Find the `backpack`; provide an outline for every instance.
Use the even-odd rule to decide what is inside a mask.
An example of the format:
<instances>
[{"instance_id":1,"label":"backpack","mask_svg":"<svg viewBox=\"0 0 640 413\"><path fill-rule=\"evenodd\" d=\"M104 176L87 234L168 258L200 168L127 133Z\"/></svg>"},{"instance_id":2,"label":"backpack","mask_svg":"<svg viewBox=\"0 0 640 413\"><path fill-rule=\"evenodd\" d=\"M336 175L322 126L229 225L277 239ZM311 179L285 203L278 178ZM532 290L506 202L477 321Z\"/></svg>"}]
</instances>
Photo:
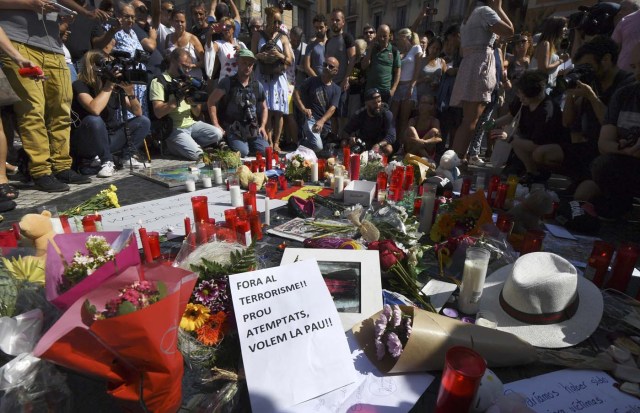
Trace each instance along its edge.
<instances>
[{"instance_id":1,"label":"backpack","mask_svg":"<svg viewBox=\"0 0 640 413\"><path fill-rule=\"evenodd\" d=\"M238 79L236 75L229 77L230 84L229 93L224 95L223 99L218 104L218 108L225 108L232 104L238 105L242 112L242 119L229 121L225 117L223 112L222 120L226 130L237 129L234 133L244 140L253 139L258 135L259 123L258 119L259 113L257 102L260 95L260 83L253 78L250 82L250 87L245 88Z\"/></svg>"},{"instance_id":2,"label":"backpack","mask_svg":"<svg viewBox=\"0 0 640 413\"><path fill-rule=\"evenodd\" d=\"M258 60L258 64L260 71L263 75L272 76L279 76L285 73L286 69L284 62L279 59L272 63L268 63ZM272 39L268 39L264 31L260 31L260 35L265 39L266 43L260 48L259 52L266 52L275 49L281 53L283 53L282 49L276 44L282 35L279 31L276 36L276 37Z\"/></svg>"},{"instance_id":3,"label":"backpack","mask_svg":"<svg viewBox=\"0 0 640 413\"><path fill-rule=\"evenodd\" d=\"M147 97L149 110L149 118L151 122L151 135L161 141L167 139L173 130L173 121L169 115L159 118L156 117L153 109L153 104L150 98L150 93L147 93ZM169 97L167 93L167 81L163 74L162 74L154 78L162 85L164 92L164 102L168 101Z\"/></svg>"}]
</instances>

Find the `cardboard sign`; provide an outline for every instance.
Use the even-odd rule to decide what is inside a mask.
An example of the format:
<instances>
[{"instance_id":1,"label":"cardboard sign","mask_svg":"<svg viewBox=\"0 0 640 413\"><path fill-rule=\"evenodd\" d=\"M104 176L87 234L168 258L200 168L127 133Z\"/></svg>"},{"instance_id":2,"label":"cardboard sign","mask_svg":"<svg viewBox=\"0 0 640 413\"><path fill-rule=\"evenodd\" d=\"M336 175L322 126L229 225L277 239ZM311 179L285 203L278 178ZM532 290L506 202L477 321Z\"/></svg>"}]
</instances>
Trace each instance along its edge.
<instances>
[{"instance_id":1,"label":"cardboard sign","mask_svg":"<svg viewBox=\"0 0 640 413\"><path fill-rule=\"evenodd\" d=\"M348 346L337 311L315 260L306 260L297 263L229 276L229 280L252 408L256 412L280 411L354 382L356 375Z\"/></svg>"},{"instance_id":2,"label":"cardboard sign","mask_svg":"<svg viewBox=\"0 0 640 413\"><path fill-rule=\"evenodd\" d=\"M519 393L524 396L528 407L539 413L565 413L590 412L597 413L604 412L631 413L640 412L640 400L622 392L614 387L615 379L602 371L588 370L571 370L567 369L531 378L510 383L504 385L504 394Z\"/></svg>"}]
</instances>

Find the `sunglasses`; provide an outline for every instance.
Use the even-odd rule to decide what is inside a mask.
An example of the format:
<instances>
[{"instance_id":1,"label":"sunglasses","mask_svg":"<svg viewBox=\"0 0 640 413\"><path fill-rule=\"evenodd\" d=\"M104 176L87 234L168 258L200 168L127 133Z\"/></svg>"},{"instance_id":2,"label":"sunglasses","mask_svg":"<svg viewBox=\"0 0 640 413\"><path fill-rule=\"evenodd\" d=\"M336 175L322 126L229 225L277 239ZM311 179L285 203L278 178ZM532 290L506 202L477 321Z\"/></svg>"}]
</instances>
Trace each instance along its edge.
<instances>
[{"instance_id":1,"label":"sunglasses","mask_svg":"<svg viewBox=\"0 0 640 413\"><path fill-rule=\"evenodd\" d=\"M332 65L326 62L324 62L323 65L324 68L327 68L331 70L335 69L337 67L334 65Z\"/></svg>"},{"instance_id":2,"label":"sunglasses","mask_svg":"<svg viewBox=\"0 0 640 413\"><path fill-rule=\"evenodd\" d=\"M280 20L274 20L273 24L274 22L274 24L280 26L278 25L282 25L283 22Z\"/></svg>"}]
</instances>

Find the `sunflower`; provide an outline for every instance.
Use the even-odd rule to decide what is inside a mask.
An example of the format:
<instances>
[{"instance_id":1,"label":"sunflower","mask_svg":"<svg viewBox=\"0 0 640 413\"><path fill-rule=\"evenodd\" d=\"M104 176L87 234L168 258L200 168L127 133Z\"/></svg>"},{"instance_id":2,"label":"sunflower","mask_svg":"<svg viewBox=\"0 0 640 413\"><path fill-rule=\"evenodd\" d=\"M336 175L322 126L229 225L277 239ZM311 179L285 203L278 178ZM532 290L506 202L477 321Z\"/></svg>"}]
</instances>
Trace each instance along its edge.
<instances>
[{"instance_id":1,"label":"sunflower","mask_svg":"<svg viewBox=\"0 0 640 413\"><path fill-rule=\"evenodd\" d=\"M210 316L206 323L201 327L196 330L197 336L197 340L203 344L209 346L214 346L218 344L222 339L223 325L226 318L226 314L222 311Z\"/></svg>"},{"instance_id":2,"label":"sunflower","mask_svg":"<svg viewBox=\"0 0 640 413\"><path fill-rule=\"evenodd\" d=\"M180 322L180 327L186 331L190 332L195 330L203 326L208 319L210 314L210 310L206 307L200 304L196 304L188 303L184 313Z\"/></svg>"}]
</instances>

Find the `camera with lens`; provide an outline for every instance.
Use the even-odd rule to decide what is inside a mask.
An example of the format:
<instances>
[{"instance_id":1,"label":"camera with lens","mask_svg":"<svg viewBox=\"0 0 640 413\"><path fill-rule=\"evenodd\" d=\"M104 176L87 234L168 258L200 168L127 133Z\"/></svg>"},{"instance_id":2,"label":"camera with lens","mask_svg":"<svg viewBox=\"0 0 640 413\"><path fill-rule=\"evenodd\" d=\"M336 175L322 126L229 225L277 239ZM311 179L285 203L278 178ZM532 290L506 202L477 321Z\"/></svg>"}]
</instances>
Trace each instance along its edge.
<instances>
[{"instance_id":1,"label":"camera with lens","mask_svg":"<svg viewBox=\"0 0 640 413\"><path fill-rule=\"evenodd\" d=\"M351 145L350 149L351 153L358 154L360 154L366 151L366 146L365 142L361 139L357 138L354 144Z\"/></svg>"},{"instance_id":2,"label":"camera with lens","mask_svg":"<svg viewBox=\"0 0 640 413\"><path fill-rule=\"evenodd\" d=\"M285 11L286 10L293 10L293 3L290 1L286 0L282 0L278 2L278 6L281 10Z\"/></svg>"},{"instance_id":3,"label":"camera with lens","mask_svg":"<svg viewBox=\"0 0 640 413\"><path fill-rule=\"evenodd\" d=\"M567 73L562 77L558 77L556 83L560 90L564 90L575 89L577 86L577 82L579 81L588 85L594 85L596 78L596 74L592 66L588 64L581 64L575 66L572 70Z\"/></svg>"},{"instance_id":4,"label":"camera with lens","mask_svg":"<svg viewBox=\"0 0 640 413\"><path fill-rule=\"evenodd\" d=\"M113 50L111 54L101 59L97 62L96 74L101 77L103 81L110 81L115 83L124 82L136 84L142 84L146 85L148 82L148 75L145 69L137 69L138 63L147 63L149 59L149 55L146 51L137 50L132 59L131 54L125 51L119 51Z\"/></svg>"},{"instance_id":5,"label":"camera with lens","mask_svg":"<svg viewBox=\"0 0 640 413\"><path fill-rule=\"evenodd\" d=\"M590 36L612 34L614 27L614 18L620 9L620 5L612 2L600 2L591 7L583 6L579 7L580 11L572 14L569 17L568 28L582 30L586 35Z\"/></svg>"},{"instance_id":6,"label":"camera with lens","mask_svg":"<svg viewBox=\"0 0 640 413\"><path fill-rule=\"evenodd\" d=\"M193 103L205 103L208 99L208 94L206 91L206 83L205 81L183 74L178 77L172 78L171 82L167 84L167 94L169 95L173 94L179 104L183 100L188 99Z\"/></svg>"}]
</instances>

